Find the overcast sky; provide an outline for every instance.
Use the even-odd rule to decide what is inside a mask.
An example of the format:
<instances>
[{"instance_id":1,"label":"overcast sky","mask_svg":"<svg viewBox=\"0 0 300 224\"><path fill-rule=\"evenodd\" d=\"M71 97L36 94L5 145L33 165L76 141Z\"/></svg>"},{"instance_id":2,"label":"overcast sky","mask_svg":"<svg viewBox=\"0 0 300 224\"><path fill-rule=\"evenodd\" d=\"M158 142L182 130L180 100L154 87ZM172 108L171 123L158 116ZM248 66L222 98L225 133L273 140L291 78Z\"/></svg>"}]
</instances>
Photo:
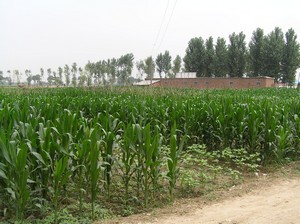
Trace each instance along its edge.
<instances>
[{"instance_id":1,"label":"overcast sky","mask_svg":"<svg viewBox=\"0 0 300 224\"><path fill-rule=\"evenodd\" d=\"M23 72L27 68L32 70L35 75L41 67L55 69L59 66L76 62L80 66L84 66L89 60L93 62L104 59L120 56L127 53L133 53L137 61L151 55L156 57L158 53L169 50L173 58L178 54L183 57L189 41L192 37L201 37L205 39L212 35L216 41L217 36L228 38L230 33L243 31L246 35L248 41L251 37L252 33L258 26L268 33L278 26L285 32L292 27L300 36L300 0L294 0L210 0L206 1L196 0L0 0L0 70L4 71L18 69Z\"/></svg>"}]
</instances>

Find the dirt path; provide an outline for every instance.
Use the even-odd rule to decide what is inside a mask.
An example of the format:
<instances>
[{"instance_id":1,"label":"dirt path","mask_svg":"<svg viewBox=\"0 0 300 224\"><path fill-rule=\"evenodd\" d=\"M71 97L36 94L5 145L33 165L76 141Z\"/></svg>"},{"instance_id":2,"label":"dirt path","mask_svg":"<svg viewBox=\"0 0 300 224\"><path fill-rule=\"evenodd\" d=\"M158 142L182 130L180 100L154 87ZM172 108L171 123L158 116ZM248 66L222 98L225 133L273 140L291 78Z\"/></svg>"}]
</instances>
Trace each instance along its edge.
<instances>
[{"instance_id":1,"label":"dirt path","mask_svg":"<svg viewBox=\"0 0 300 224\"><path fill-rule=\"evenodd\" d=\"M256 224L283 224L300 223L300 178L295 178L289 179L282 178L270 181L271 182L265 181L264 184L258 183L256 188L252 186L250 192L245 193L245 189L240 197L239 193L213 204L205 205L196 201L192 201L182 204L182 202L176 203L170 207L147 214L142 214L126 218L122 218L109 223L127 224L132 223L150 224L154 223L161 224L218 224ZM232 191L237 190L239 189L232 189Z\"/></svg>"},{"instance_id":2,"label":"dirt path","mask_svg":"<svg viewBox=\"0 0 300 224\"><path fill-rule=\"evenodd\" d=\"M182 223L197 224L201 223L214 224L223 224L244 223L271 224L280 223L284 224L295 223L300 223L300 180L286 180L272 186L252 192L241 197L226 200L222 202L203 208L182 216L178 215L155 220L153 223L169 224Z\"/></svg>"}]
</instances>

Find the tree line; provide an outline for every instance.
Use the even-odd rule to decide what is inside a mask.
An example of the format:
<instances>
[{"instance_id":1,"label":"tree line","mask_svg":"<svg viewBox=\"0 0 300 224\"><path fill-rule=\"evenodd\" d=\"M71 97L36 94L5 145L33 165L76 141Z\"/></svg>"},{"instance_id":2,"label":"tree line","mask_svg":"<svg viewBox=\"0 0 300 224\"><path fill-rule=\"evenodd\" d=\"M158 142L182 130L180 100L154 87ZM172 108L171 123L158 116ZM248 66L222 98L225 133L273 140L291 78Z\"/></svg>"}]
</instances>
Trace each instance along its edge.
<instances>
[{"instance_id":1,"label":"tree line","mask_svg":"<svg viewBox=\"0 0 300 224\"><path fill-rule=\"evenodd\" d=\"M189 41L185 56L183 59L184 63L185 71L192 72L196 72L198 77L242 77L247 76L249 77L264 76L274 77L276 82L281 82L290 84L294 84L296 71L300 66L300 56L299 45L295 31L291 28L284 34L281 28L277 27L265 36L263 29L257 28L253 33L250 41L247 46L245 34L242 32L229 34L229 43L227 44L224 38L218 37L215 45L212 36L205 41L200 37L193 38Z\"/></svg>"},{"instance_id":2,"label":"tree line","mask_svg":"<svg viewBox=\"0 0 300 224\"><path fill-rule=\"evenodd\" d=\"M67 64L54 70L41 68L39 73L34 75L29 68L23 73L18 70L8 70L5 76L3 71L0 71L0 83L6 83L12 85L13 77L19 85L22 76L25 74L27 85L42 85L46 75L47 85L83 86L98 85L126 85L136 81L144 79L144 75L147 79L152 79L156 71L160 78L173 78L179 71L188 72L196 72L197 77L247 77L265 76L274 77L276 82L281 82L290 84L294 84L296 71L300 66L300 49L295 31L291 28L284 34L281 28L277 27L272 31L267 36L261 28L257 28L252 34L250 42L247 45L245 33L241 32L237 34L235 32L230 35L228 45L224 37L218 37L215 44L212 36L205 40L201 37L192 38L189 42L183 60L178 54L173 61L169 51L158 54L156 58L150 56L143 60L134 61L134 56L131 52L118 58L114 58L92 62L89 61L84 67L78 67L76 62L69 66ZM136 80L132 76L132 72L135 65L138 73Z\"/></svg>"},{"instance_id":3,"label":"tree line","mask_svg":"<svg viewBox=\"0 0 300 224\"><path fill-rule=\"evenodd\" d=\"M24 73L23 73L18 70L8 70L6 76L4 75L3 71L0 71L0 82L11 85L14 78L17 85L20 84L21 77L25 74L26 80L28 86L33 85L41 86L42 85L69 86L80 86L103 85L126 85L145 78L152 79L154 75L155 71L157 71L160 77L175 77L175 74L181 71L181 67L182 59L178 54L173 62L169 51L165 51L164 53L159 53L155 61L151 55L145 59L134 62L134 55L130 53L123 55L119 58L113 58L105 60L101 60L94 62L89 61L84 67L78 67L77 63L75 62L71 65L66 64L57 68L57 70L40 68L40 73L33 75L30 69L26 69ZM132 77L132 71L135 65L138 72L137 79ZM47 81L48 82L43 82L45 76Z\"/></svg>"}]
</instances>

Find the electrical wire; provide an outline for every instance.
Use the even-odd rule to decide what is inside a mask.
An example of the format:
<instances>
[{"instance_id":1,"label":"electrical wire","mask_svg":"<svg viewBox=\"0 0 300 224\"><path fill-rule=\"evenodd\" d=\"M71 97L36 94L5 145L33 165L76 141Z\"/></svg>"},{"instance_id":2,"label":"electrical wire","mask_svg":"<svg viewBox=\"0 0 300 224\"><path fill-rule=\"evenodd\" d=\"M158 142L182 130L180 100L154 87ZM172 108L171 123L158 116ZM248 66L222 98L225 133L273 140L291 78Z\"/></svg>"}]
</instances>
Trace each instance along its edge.
<instances>
[{"instance_id":1,"label":"electrical wire","mask_svg":"<svg viewBox=\"0 0 300 224\"><path fill-rule=\"evenodd\" d=\"M155 48L160 34L163 24L165 20L166 14L168 10L169 6L170 0L168 0L167 5L164 12L160 26L157 34L156 37L154 44L152 48L151 55L153 54L154 48Z\"/></svg>"},{"instance_id":2,"label":"electrical wire","mask_svg":"<svg viewBox=\"0 0 300 224\"><path fill-rule=\"evenodd\" d=\"M159 45L158 49L160 49L161 45L162 44L168 29L170 23L174 13L177 2L177 0L175 0L174 7L173 5L172 11L170 16L166 27L163 35Z\"/></svg>"}]
</instances>

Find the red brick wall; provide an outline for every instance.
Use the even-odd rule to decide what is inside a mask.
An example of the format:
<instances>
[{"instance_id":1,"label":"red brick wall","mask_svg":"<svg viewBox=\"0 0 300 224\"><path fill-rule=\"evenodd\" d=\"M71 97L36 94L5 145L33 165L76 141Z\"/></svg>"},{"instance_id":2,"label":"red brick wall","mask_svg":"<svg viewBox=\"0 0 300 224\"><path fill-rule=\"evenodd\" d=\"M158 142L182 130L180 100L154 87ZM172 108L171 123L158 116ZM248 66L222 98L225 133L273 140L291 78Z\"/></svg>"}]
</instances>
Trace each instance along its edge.
<instances>
[{"instance_id":1,"label":"red brick wall","mask_svg":"<svg viewBox=\"0 0 300 224\"><path fill-rule=\"evenodd\" d=\"M251 88L257 88L274 87L274 79L266 77L248 78L208 78L202 77L204 78L173 78L161 79L160 82L154 83L153 86L172 87L183 88L187 88L210 89L223 89L230 88L234 89Z\"/></svg>"}]
</instances>

